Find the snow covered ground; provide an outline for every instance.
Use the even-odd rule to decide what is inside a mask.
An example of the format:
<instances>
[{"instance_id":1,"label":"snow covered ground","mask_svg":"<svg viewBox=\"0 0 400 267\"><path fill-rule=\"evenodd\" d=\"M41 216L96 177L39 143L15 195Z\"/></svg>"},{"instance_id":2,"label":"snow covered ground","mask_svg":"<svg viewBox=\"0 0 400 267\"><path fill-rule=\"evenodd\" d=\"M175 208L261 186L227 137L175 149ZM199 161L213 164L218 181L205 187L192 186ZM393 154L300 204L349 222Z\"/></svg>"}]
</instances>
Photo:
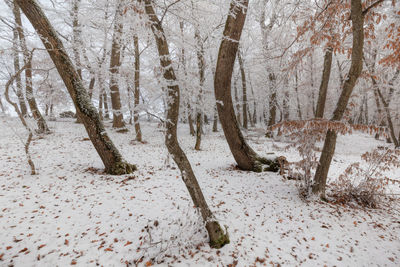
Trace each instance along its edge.
<instances>
[{"instance_id":1,"label":"snow covered ground","mask_svg":"<svg viewBox=\"0 0 400 267\"><path fill-rule=\"evenodd\" d=\"M207 132L202 144L202 151L193 151L194 139L188 135L187 125L181 125L180 138L209 204L219 221L228 227L231 243L219 250L212 249L208 246L206 236L176 167L168 156L163 144L163 133L156 123L143 124L143 134L146 144L132 142L134 130L127 134L111 133L111 137L129 162L137 164L139 170L132 175L112 176L102 173L102 164L90 142L83 127L70 121L48 122L54 133L33 141L31 147L32 157L39 171L39 175L31 176L26 161L23 145L17 134L25 139L24 130L16 119L0 117L0 266L96 266L117 266L134 265L139 260L138 266L150 265L149 258L156 258L160 265L171 266L393 266L400 266L400 202L393 202L391 210L356 209L314 201L304 202L299 198L295 181L289 181L274 173L251 173L237 170L222 132L216 134ZM359 161L359 155L375 146L386 144L364 135L354 135L339 138L330 176L335 177L354 161ZM264 139L263 132L251 132L250 143L258 153L263 154L282 144ZM297 158L293 152L277 152L291 159ZM397 170L392 178L400 180L400 174Z\"/></svg>"}]
</instances>

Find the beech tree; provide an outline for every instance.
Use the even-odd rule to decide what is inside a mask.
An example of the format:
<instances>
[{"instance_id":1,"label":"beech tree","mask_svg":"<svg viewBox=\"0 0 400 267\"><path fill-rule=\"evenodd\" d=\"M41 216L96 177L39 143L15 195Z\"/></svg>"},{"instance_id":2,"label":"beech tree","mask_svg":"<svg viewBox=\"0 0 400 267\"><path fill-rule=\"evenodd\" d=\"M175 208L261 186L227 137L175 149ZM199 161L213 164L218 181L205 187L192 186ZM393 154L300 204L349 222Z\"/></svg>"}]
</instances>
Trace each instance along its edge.
<instances>
[{"instance_id":1,"label":"beech tree","mask_svg":"<svg viewBox=\"0 0 400 267\"><path fill-rule=\"evenodd\" d=\"M177 130L179 113L180 95L180 90L172 63L168 45L162 25L156 14L151 0L139 0L139 2L144 4L144 8L149 20L151 29L154 35L159 56L159 59L162 70L162 74L167 83L167 99L165 143L168 150L181 172L182 179L186 185L195 207L199 209L209 235L210 243L210 247L219 248L230 242L228 235L222 228L219 223L215 218L210 209L205 199L189 161L186 155L180 146L177 136Z\"/></svg>"},{"instance_id":2,"label":"beech tree","mask_svg":"<svg viewBox=\"0 0 400 267\"><path fill-rule=\"evenodd\" d=\"M126 162L107 134L96 108L92 105L87 91L83 86L82 81L65 50L64 46L47 18L35 0L16 0L16 1L37 32L56 67L75 105L79 117L80 117L93 144L104 164L107 172L111 174L124 174L133 172L137 167Z\"/></svg>"},{"instance_id":3,"label":"beech tree","mask_svg":"<svg viewBox=\"0 0 400 267\"><path fill-rule=\"evenodd\" d=\"M231 93L231 82L234 64L238 50L239 42L246 17L248 4L247 0L240 2L233 0L230 5L229 12L227 17L223 34L223 38L220 45L217 62L214 81L214 88L219 118L227 141L231 151L239 167L244 170L255 171L259 172L265 170L276 170L278 164L276 158L270 159L260 157L246 142L240 129L234 110ZM263 170L263 164L270 165Z\"/></svg>"},{"instance_id":4,"label":"beech tree","mask_svg":"<svg viewBox=\"0 0 400 267\"><path fill-rule=\"evenodd\" d=\"M363 65L364 27L364 16L362 8L361 0L351 0L351 11L350 16L352 23L352 31L353 35L351 59L351 65L345 81L342 87L342 91L333 114L331 121L338 121L342 119L354 87L356 84L357 80L361 73ZM326 136L323 148L315 175L314 179L313 192L319 194L323 197L325 196L325 190L328 172L335 150L337 134L334 130L328 130Z\"/></svg>"}]
</instances>

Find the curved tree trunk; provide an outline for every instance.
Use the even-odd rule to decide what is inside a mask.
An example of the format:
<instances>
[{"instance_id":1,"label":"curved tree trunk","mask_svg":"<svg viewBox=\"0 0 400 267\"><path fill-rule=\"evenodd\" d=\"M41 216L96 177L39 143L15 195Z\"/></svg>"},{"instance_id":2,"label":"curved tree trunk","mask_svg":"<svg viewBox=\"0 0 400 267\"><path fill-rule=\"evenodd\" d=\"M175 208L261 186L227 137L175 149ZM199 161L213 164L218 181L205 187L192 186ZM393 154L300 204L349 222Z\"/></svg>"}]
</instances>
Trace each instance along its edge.
<instances>
[{"instance_id":1,"label":"curved tree trunk","mask_svg":"<svg viewBox=\"0 0 400 267\"><path fill-rule=\"evenodd\" d=\"M22 87L22 80L20 75L17 75L15 79L16 85L16 95L17 95L21 113L23 117L27 116L27 107L25 101L25 99ZM16 73L19 71L20 67L19 50L18 39L19 39L17 27L17 23L16 24L13 29L13 46L14 68L14 72ZM13 4L13 13L15 17L15 22L17 22L17 17L18 12L19 14L19 8L14 2Z\"/></svg>"},{"instance_id":2,"label":"curved tree trunk","mask_svg":"<svg viewBox=\"0 0 400 267\"><path fill-rule=\"evenodd\" d=\"M231 91L231 83L232 75L240 38L244 24L248 5L248 1L246 0L239 4L235 1L231 2L230 7L223 34L223 38L220 45L214 81L215 94L219 118L227 141L231 151L240 169L252 171L263 171L262 164L271 164L275 160L270 160L259 157L253 149L247 144L239 127L236 117L233 105ZM265 170L272 170L271 167Z\"/></svg>"},{"instance_id":3,"label":"curved tree trunk","mask_svg":"<svg viewBox=\"0 0 400 267\"><path fill-rule=\"evenodd\" d=\"M363 25L364 21L362 10L361 0L351 0L351 15L353 35L353 39L351 60L351 64L349 72L343 86L342 91L332 118L331 121L337 121L341 120L348 104L351 94L359 76L360 76L363 66L363 55L364 33ZM325 192L327 177L330 166L335 150L337 135L333 130L328 130L314 179L312 191L319 194L323 197L325 196Z\"/></svg>"},{"instance_id":4,"label":"curved tree trunk","mask_svg":"<svg viewBox=\"0 0 400 267\"><path fill-rule=\"evenodd\" d=\"M24 64L27 66L25 70L25 75L26 97L34 119L37 121L38 128L37 133L49 133L50 131L45 120L37 106L36 100L33 93L32 67L32 59L29 55L22 23L21 16L18 6L22 8L20 2L21 1L14 0L14 10L13 10L15 18L16 25L20 41L21 48L23 53L24 60Z\"/></svg>"},{"instance_id":5,"label":"curved tree trunk","mask_svg":"<svg viewBox=\"0 0 400 267\"><path fill-rule=\"evenodd\" d=\"M228 236L217 222L208 206L196 178L189 161L180 146L177 137L177 128L179 112L180 91L172 65L168 45L160 22L154 11L151 0L144 0L146 13L149 18L156 42L164 78L168 84L167 94L169 99L167 109L165 142L169 152L178 166L181 172L182 178L187 188L195 206L199 209L206 226L210 240L210 245L215 248L219 248L230 242Z\"/></svg>"},{"instance_id":6,"label":"curved tree trunk","mask_svg":"<svg viewBox=\"0 0 400 267\"><path fill-rule=\"evenodd\" d=\"M122 35L123 28L122 19L123 5L122 7L123 1L119 0L118 5L116 10L115 19L114 30L112 43L110 65L110 84L111 100L113 112L113 128L120 129L121 133L127 131L123 117L123 114L121 110L121 103L119 87L118 82L118 78L119 70L121 63L121 48L120 44Z\"/></svg>"},{"instance_id":7,"label":"curved tree trunk","mask_svg":"<svg viewBox=\"0 0 400 267\"><path fill-rule=\"evenodd\" d=\"M103 162L108 173L120 175L130 173L137 168L133 165L129 164L125 162L118 150L114 145L107 133L96 109L92 104L80 78L65 50L61 41L45 15L35 0L16 0L18 4L25 14L37 32L55 65L75 105L77 112L80 117L93 144Z\"/></svg>"},{"instance_id":8,"label":"curved tree trunk","mask_svg":"<svg viewBox=\"0 0 400 267\"><path fill-rule=\"evenodd\" d=\"M324 60L322 77L320 86L317 104L315 117L318 118L323 118L324 113L327 94L327 91L329 83L331 70L332 62L332 47L327 47L325 53Z\"/></svg>"}]
</instances>

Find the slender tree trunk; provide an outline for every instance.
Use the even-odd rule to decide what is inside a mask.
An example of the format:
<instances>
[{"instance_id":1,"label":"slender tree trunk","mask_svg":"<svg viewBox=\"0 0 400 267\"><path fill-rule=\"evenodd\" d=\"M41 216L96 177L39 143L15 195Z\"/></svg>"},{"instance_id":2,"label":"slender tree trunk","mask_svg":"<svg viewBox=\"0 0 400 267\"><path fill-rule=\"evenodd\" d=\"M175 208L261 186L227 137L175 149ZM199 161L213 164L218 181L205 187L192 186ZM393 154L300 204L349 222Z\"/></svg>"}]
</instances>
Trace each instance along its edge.
<instances>
[{"instance_id":1,"label":"slender tree trunk","mask_svg":"<svg viewBox=\"0 0 400 267\"><path fill-rule=\"evenodd\" d=\"M25 75L26 97L33 116L37 123L38 127L37 133L49 133L50 131L45 120L42 115L38 108L33 92L32 67L32 58L30 58L28 49L26 43L25 35L23 29L20 11L18 7L19 5L21 8L20 1L14 0L14 13L16 25L20 41L20 45L23 52L24 62L27 66L25 70Z\"/></svg>"},{"instance_id":2,"label":"slender tree trunk","mask_svg":"<svg viewBox=\"0 0 400 267\"><path fill-rule=\"evenodd\" d=\"M100 88L99 95L99 105L98 107L100 120L103 121L104 117L103 116L103 93Z\"/></svg>"},{"instance_id":3,"label":"slender tree trunk","mask_svg":"<svg viewBox=\"0 0 400 267\"><path fill-rule=\"evenodd\" d=\"M116 10L115 19L114 30L112 43L110 65L110 84L111 100L113 112L113 128L121 129L118 132L126 132L127 130L123 117L123 114L121 108L121 103L119 87L118 82L119 69L121 65L121 39L123 31L123 25L122 20L123 14L123 1L119 0L118 5Z\"/></svg>"},{"instance_id":4,"label":"slender tree trunk","mask_svg":"<svg viewBox=\"0 0 400 267\"><path fill-rule=\"evenodd\" d=\"M252 126L255 126L257 123L257 108L256 95L255 97L253 86L251 80L250 73L249 71L248 78L249 76L250 87L253 99L253 113L251 118L252 122Z\"/></svg>"},{"instance_id":5,"label":"slender tree trunk","mask_svg":"<svg viewBox=\"0 0 400 267\"><path fill-rule=\"evenodd\" d=\"M199 89L197 102L196 121L196 141L194 149L196 150L200 150L202 133L202 128L203 124L202 117L202 112L201 108L203 104L202 102L203 88L205 80L205 67L204 48L203 41L201 38L199 30L196 27L195 33L195 37L197 44L197 48L196 50L198 66L199 74Z\"/></svg>"},{"instance_id":6,"label":"slender tree trunk","mask_svg":"<svg viewBox=\"0 0 400 267\"><path fill-rule=\"evenodd\" d=\"M312 54L310 54L310 64L311 74L310 72L311 78L310 76L311 84L311 106L312 116L315 117L316 115L315 95L314 88L314 80L313 59Z\"/></svg>"},{"instance_id":7,"label":"slender tree trunk","mask_svg":"<svg viewBox=\"0 0 400 267\"><path fill-rule=\"evenodd\" d=\"M214 86L218 112L220 121L227 141L231 151L239 167L244 170L259 171L263 170L262 164L271 164L273 161L259 157L253 149L247 144L239 127L234 110L231 93L231 82L234 65L238 49L238 45L247 13L248 1L244 0L239 4L233 0L231 3L223 34L223 38L220 45L217 62L214 81Z\"/></svg>"},{"instance_id":8,"label":"slender tree trunk","mask_svg":"<svg viewBox=\"0 0 400 267\"><path fill-rule=\"evenodd\" d=\"M237 82L237 78L234 78L234 86L233 84L234 90L234 94L236 105L236 115L238 123L239 128L241 124L241 109L239 100L238 91Z\"/></svg>"},{"instance_id":9,"label":"slender tree trunk","mask_svg":"<svg viewBox=\"0 0 400 267\"><path fill-rule=\"evenodd\" d=\"M17 95L20 108L22 116L25 117L27 116L27 107L25 101L25 99L22 87L22 80L20 75L16 75L18 76L15 78L16 86L16 95ZM13 29L13 46L14 68L14 72L16 73L18 72L20 68L19 50L19 43L18 41L19 37L17 27L17 23L16 24ZM15 17L15 22L17 22L17 15L18 17L19 12L19 8L17 4L13 3L13 13Z\"/></svg>"},{"instance_id":10,"label":"slender tree trunk","mask_svg":"<svg viewBox=\"0 0 400 267\"><path fill-rule=\"evenodd\" d=\"M184 74L185 80L186 83L187 76L186 61L184 43L185 45L184 30L184 22L180 20L180 28L182 40L183 46L182 44L181 52L179 57L180 65L182 66ZM190 134L191 136L195 136L195 132L192 108L191 106L190 99L187 99L183 101L185 103L187 102L186 106L187 114L188 121Z\"/></svg>"},{"instance_id":11,"label":"slender tree trunk","mask_svg":"<svg viewBox=\"0 0 400 267\"><path fill-rule=\"evenodd\" d=\"M168 150L181 171L182 178L187 188L195 206L199 209L206 226L210 240L210 245L215 248L219 248L230 242L228 236L223 230L218 222L214 217L206 202L203 194L195 176L189 161L180 146L177 137L177 128L179 113L180 91L172 64L168 46L163 29L160 22L155 13L151 0L144 0L145 10L149 18L156 42L159 54L160 62L163 71L163 75L168 84L168 102L166 128L165 142Z\"/></svg>"},{"instance_id":12,"label":"slender tree trunk","mask_svg":"<svg viewBox=\"0 0 400 267\"><path fill-rule=\"evenodd\" d=\"M26 64L13 75L7 82L5 86L5 97L7 102L12 105L20 120L23 125L28 132L28 137L26 142L24 145L25 151L27 158L28 164L30 165L31 171L31 175L36 175L36 169L33 161L29 152L29 147L33 137L33 132L29 126L27 124L25 118L16 103L12 102L9 96L9 88L13 81L19 77L23 70L25 70L31 60L32 54L28 60L28 64Z\"/></svg>"},{"instance_id":13,"label":"slender tree trunk","mask_svg":"<svg viewBox=\"0 0 400 267\"><path fill-rule=\"evenodd\" d=\"M348 104L351 94L359 76L360 76L363 66L363 55L364 33L363 25L364 17L363 19L361 0L351 0L351 14L353 38L351 61L350 69L346 79L343 85L341 94L337 103L337 105L332 117L331 121L337 121L341 120ZM325 190L328 172L330 167L331 161L335 151L336 142L337 136L336 132L332 130L328 130L314 179L313 192L320 194L323 198L325 195Z\"/></svg>"},{"instance_id":14,"label":"slender tree trunk","mask_svg":"<svg viewBox=\"0 0 400 267\"><path fill-rule=\"evenodd\" d=\"M34 0L16 0L18 4L25 14L37 32L54 63L75 105L78 115L82 120L88 134L94 146L103 162L108 173L120 175L130 173L137 168L133 165L126 163L122 156L109 137L107 133L96 109L92 104L80 78L65 50L63 45L44 13Z\"/></svg>"},{"instance_id":15,"label":"slender tree trunk","mask_svg":"<svg viewBox=\"0 0 400 267\"><path fill-rule=\"evenodd\" d=\"M384 108L384 110L386 114L386 118L388 125L391 139L397 149L400 145L399 141L396 137L393 124L392 118L390 112L389 105L385 99L376 81L372 75L371 77L372 81L374 86L377 91Z\"/></svg>"},{"instance_id":16,"label":"slender tree trunk","mask_svg":"<svg viewBox=\"0 0 400 267\"><path fill-rule=\"evenodd\" d=\"M89 83L89 96L91 100L93 96L94 85L95 87L95 82L96 80L94 75L93 75Z\"/></svg>"},{"instance_id":17,"label":"slender tree trunk","mask_svg":"<svg viewBox=\"0 0 400 267\"><path fill-rule=\"evenodd\" d=\"M2 111L2 112L4 115L6 111L1 99L1 95L0 97L0 107Z\"/></svg>"},{"instance_id":18,"label":"slender tree trunk","mask_svg":"<svg viewBox=\"0 0 400 267\"><path fill-rule=\"evenodd\" d=\"M276 85L276 77L274 73L270 73L269 76L270 86L271 94L269 102L269 113L268 126L271 126L275 124L276 122L276 104L277 100Z\"/></svg>"},{"instance_id":19,"label":"slender tree trunk","mask_svg":"<svg viewBox=\"0 0 400 267\"><path fill-rule=\"evenodd\" d=\"M139 120L139 115L138 108L140 100L140 60L139 43L137 35L135 35L134 38L135 58L135 79L134 86L135 84L134 95L134 124L136 135L136 139L138 142L142 142L142 134L140 125Z\"/></svg>"},{"instance_id":20,"label":"slender tree trunk","mask_svg":"<svg viewBox=\"0 0 400 267\"><path fill-rule=\"evenodd\" d=\"M214 108L214 112L213 127L213 132L218 132L218 113L216 105Z\"/></svg>"},{"instance_id":21,"label":"slender tree trunk","mask_svg":"<svg viewBox=\"0 0 400 267\"><path fill-rule=\"evenodd\" d=\"M194 119L193 121L192 113L192 109L190 104L188 101L187 105L188 115L188 119L190 134L191 136L195 136Z\"/></svg>"},{"instance_id":22,"label":"slender tree trunk","mask_svg":"<svg viewBox=\"0 0 400 267\"><path fill-rule=\"evenodd\" d=\"M327 47L325 52L323 70L321 82L319 90L318 100L317 102L316 113L315 117L318 118L323 118L324 114L326 100L328 87L329 83L331 70L332 62L332 47Z\"/></svg>"},{"instance_id":23,"label":"slender tree trunk","mask_svg":"<svg viewBox=\"0 0 400 267\"><path fill-rule=\"evenodd\" d=\"M241 54L240 50L238 50L238 60L241 73L242 85L242 101L243 123L243 127L244 129L248 129L248 116L247 95L247 91L246 78L243 60Z\"/></svg>"},{"instance_id":24,"label":"slender tree trunk","mask_svg":"<svg viewBox=\"0 0 400 267\"><path fill-rule=\"evenodd\" d=\"M302 114L300 101L299 97L298 86L298 72L296 68L295 79L295 89L297 101L297 111L299 120L302 120Z\"/></svg>"},{"instance_id":25,"label":"slender tree trunk","mask_svg":"<svg viewBox=\"0 0 400 267\"><path fill-rule=\"evenodd\" d=\"M105 119L109 120L110 118L110 114L108 102L108 96L106 90L104 90L103 93L103 103L105 115L104 118Z\"/></svg>"}]
</instances>

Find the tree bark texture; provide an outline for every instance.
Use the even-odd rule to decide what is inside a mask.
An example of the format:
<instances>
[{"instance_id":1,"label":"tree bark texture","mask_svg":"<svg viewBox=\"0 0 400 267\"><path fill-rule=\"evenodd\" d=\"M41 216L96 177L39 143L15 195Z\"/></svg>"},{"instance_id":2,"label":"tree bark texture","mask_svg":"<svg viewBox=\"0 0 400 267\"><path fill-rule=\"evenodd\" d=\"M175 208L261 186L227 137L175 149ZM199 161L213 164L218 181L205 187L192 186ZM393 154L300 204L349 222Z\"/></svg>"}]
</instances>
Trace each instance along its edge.
<instances>
[{"instance_id":1,"label":"tree bark texture","mask_svg":"<svg viewBox=\"0 0 400 267\"><path fill-rule=\"evenodd\" d=\"M121 103L119 86L118 81L119 69L121 65L121 47L120 45L123 32L123 25L122 21L123 11L123 1L119 0L116 11L115 18L114 30L112 43L110 63L110 86L111 100L113 112L113 127L121 130L122 131L126 131L125 124L123 117L123 114L121 110Z\"/></svg>"},{"instance_id":2,"label":"tree bark texture","mask_svg":"<svg viewBox=\"0 0 400 267\"><path fill-rule=\"evenodd\" d=\"M324 60L322 77L321 81L317 103L315 118L323 118L324 114L325 107L326 101L327 93L330 77L332 62L332 47L327 47L325 53Z\"/></svg>"},{"instance_id":3,"label":"tree bark texture","mask_svg":"<svg viewBox=\"0 0 400 267\"><path fill-rule=\"evenodd\" d=\"M242 110L243 116L242 114L243 120L243 127L244 129L248 129L248 113L247 94L247 88L246 77L243 59L241 55L241 51L239 49L238 51L238 58L239 66L241 74L242 86Z\"/></svg>"},{"instance_id":4,"label":"tree bark texture","mask_svg":"<svg viewBox=\"0 0 400 267\"><path fill-rule=\"evenodd\" d=\"M107 133L96 109L92 104L80 78L65 50L64 46L42 10L38 5L35 0L16 0L18 4L25 14L37 32L56 67L75 105L77 111L95 148L103 162L107 173L120 175L130 173L137 168L133 165L127 163L112 142Z\"/></svg>"},{"instance_id":5,"label":"tree bark texture","mask_svg":"<svg viewBox=\"0 0 400 267\"><path fill-rule=\"evenodd\" d=\"M135 35L134 38L135 60L135 71L134 80L135 78L134 85L134 109L133 114L134 112L133 118L134 116L134 124L136 135L136 139L138 142L142 142L142 134L139 119L139 115L138 108L140 100L140 58L139 45L139 41L137 35Z\"/></svg>"},{"instance_id":6,"label":"tree bark texture","mask_svg":"<svg viewBox=\"0 0 400 267\"><path fill-rule=\"evenodd\" d=\"M14 72L16 73L18 72L20 68L19 51L19 37L17 27L18 29L17 21L17 17L19 13L19 7L14 2L12 7L13 9L14 18L16 23L13 29L13 46L14 68ZM22 87L22 80L20 75L16 75L18 76L15 78L16 86L16 92L21 112L23 117L27 116L27 107L25 101L25 99Z\"/></svg>"},{"instance_id":7,"label":"tree bark texture","mask_svg":"<svg viewBox=\"0 0 400 267\"><path fill-rule=\"evenodd\" d=\"M181 171L182 178L187 188L195 206L199 209L202 217L206 225L210 240L211 247L219 248L230 242L228 236L215 219L207 204L203 194L195 176L189 161L180 146L177 137L177 128L179 112L180 91L170 57L169 49L161 23L155 13L151 0L139 1L144 3L145 11L149 18L159 54L160 62L164 78L168 84L168 92L167 90L168 100L165 142L169 152Z\"/></svg>"},{"instance_id":8,"label":"tree bark texture","mask_svg":"<svg viewBox=\"0 0 400 267\"><path fill-rule=\"evenodd\" d=\"M351 64L348 75L343 84L342 91L333 114L331 121L337 121L341 120L348 104L352 92L361 73L363 66L363 55L364 33L363 25L364 23L361 0L351 0L351 15L353 35L352 51L351 60ZM324 197L328 172L335 150L337 134L333 130L328 130L314 179L312 191Z\"/></svg>"},{"instance_id":9,"label":"tree bark texture","mask_svg":"<svg viewBox=\"0 0 400 267\"><path fill-rule=\"evenodd\" d=\"M248 4L248 0L244 0L239 4L235 1L231 2L230 7L223 34L223 38L220 45L217 62L214 80L214 87L217 106L220 122L231 151L240 169L259 172L264 170L262 164L267 164L271 166L265 169L268 171L273 164L271 163L274 161L259 157L256 153L247 143L244 138L239 126L234 109L231 92L231 83L232 75L240 38L246 17Z\"/></svg>"},{"instance_id":10,"label":"tree bark texture","mask_svg":"<svg viewBox=\"0 0 400 267\"><path fill-rule=\"evenodd\" d=\"M204 48L203 41L201 38L199 30L196 27L195 33L195 37L197 45L197 49L196 50L198 66L199 76L199 90L197 99L196 118L196 141L194 149L196 150L200 150L201 142L203 121L202 118L202 112L201 108L203 104L202 102L203 92L203 88L205 80L205 67Z\"/></svg>"}]
</instances>

